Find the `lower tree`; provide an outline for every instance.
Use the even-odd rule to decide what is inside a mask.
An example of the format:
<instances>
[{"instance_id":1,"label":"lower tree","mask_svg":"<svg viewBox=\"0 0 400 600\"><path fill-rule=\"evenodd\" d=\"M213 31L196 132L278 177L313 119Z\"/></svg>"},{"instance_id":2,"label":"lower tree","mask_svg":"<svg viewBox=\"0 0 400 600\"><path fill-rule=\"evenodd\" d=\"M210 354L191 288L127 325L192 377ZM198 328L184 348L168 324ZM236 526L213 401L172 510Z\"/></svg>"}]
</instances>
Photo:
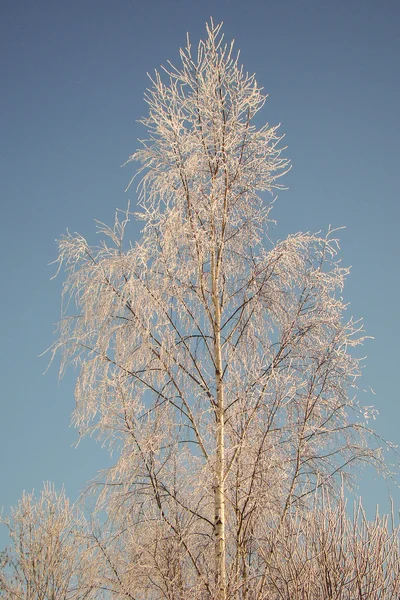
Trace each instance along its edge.
<instances>
[{"instance_id":1,"label":"lower tree","mask_svg":"<svg viewBox=\"0 0 400 600\"><path fill-rule=\"evenodd\" d=\"M400 528L393 525L393 518L375 516L374 521L368 521L360 503L355 505L352 517L342 498L334 502L321 493L309 511L289 512L283 521L277 522L264 517L257 525L254 534L257 540L251 558L242 564L242 576L232 577L228 569L229 592L228 597L233 599L306 600L398 600L400 592ZM170 534L169 528L139 529L135 523L132 527L117 528L97 540L96 564L99 574L97 581L100 589L112 591L112 597L138 599L162 598L171 600L214 598L209 593L201 590L207 585L195 587L196 569L187 566L179 537ZM203 561L203 573L207 574Z\"/></svg>"},{"instance_id":2,"label":"lower tree","mask_svg":"<svg viewBox=\"0 0 400 600\"><path fill-rule=\"evenodd\" d=\"M94 598L91 584L87 581L89 556L86 540L87 536L85 520L76 508L71 506L64 492L57 493L51 485L46 484L37 500L32 494L24 493L18 504L11 512L10 516L1 520L8 530L11 545L1 554L0 585L0 597L9 600L80 600Z\"/></svg>"}]
</instances>

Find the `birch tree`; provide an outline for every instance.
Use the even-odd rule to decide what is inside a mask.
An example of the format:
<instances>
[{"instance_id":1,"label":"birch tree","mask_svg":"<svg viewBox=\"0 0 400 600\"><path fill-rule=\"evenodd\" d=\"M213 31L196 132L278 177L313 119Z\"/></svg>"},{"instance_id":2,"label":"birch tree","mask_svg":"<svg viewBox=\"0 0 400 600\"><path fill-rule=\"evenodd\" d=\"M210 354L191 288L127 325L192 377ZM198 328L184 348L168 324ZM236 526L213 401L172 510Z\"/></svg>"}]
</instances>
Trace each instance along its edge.
<instances>
[{"instance_id":1,"label":"birch tree","mask_svg":"<svg viewBox=\"0 0 400 600\"><path fill-rule=\"evenodd\" d=\"M341 293L348 271L337 259L338 243L334 230L323 236L300 232L272 245L268 235L270 208L265 193L275 193L290 163L282 154L282 137L277 126L258 126L266 98L254 77L242 68L231 44L225 44L220 26L209 23L205 40L193 51L189 40L180 53L180 67L169 66L153 76L145 97L149 113L143 121L149 136L127 162L139 163L139 210L134 216L144 225L140 241L128 245L126 235L132 212L117 212L114 226L99 225L102 243L94 248L80 235L67 233L59 242L59 268L65 268L64 312L55 349L62 352L62 372L70 363L78 368L74 422L82 435L95 435L115 452L116 464L103 476L99 504L122 529L133 532L134 557L129 573L136 585L134 599L264 599L271 574L271 561L287 519L305 514L319 490L332 494L360 463L382 464L378 445L366 421L372 409L362 407L355 395L361 365L354 349L363 342L362 324L348 315Z\"/></svg>"}]
</instances>

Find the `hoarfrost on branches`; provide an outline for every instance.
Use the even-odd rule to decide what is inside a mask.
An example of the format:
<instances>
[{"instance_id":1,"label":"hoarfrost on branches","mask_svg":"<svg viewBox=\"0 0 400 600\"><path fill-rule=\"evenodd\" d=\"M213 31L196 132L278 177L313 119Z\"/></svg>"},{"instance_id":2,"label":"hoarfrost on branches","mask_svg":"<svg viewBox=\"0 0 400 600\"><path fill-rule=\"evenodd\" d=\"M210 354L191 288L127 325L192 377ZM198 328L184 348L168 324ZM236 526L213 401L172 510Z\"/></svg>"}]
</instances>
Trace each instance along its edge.
<instances>
[{"instance_id":1,"label":"hoarfrost on branches","mask_svg":"<svg viewBox=\"0 0 400 600\"><path fill-rule=\"evenodd\" d=\"M117 213L114 227L98 224L103 240L99 247L91 247L81 235L67 233L59 242L59 268L65 267L64 313L54 351L62 351L62 373L69 364L77 366L76 405L72 420L82 435L94 435L116 453L116 462L98 480L98 509L108 512L108 529L92 537L98 580L111 595L137 599L260 600L267 598L349 598L355 594L353 582L357 580L361 590L364 574L356 558L361 538L383 534L380 550L371 561L381 569L380 590L392 590L379 597L369 586L368 598L394 598L396 545L384 521L367 527L362 511L356 514L354 532L349 527L339 492L356 466L365 463L383 467L379 442L365 422L376 413L354 399L361 365L354 351L364 340L361 322L348 316L342 294L348 270L339 264L336 231L329 229L327 234L296 233L273 245L267 234L271 206L261 194L281 188L280 178L289 168L277 126L255 126L254 122L266 99L254 76L244 71L231 45L224 43L220 25L211 23L195 54L189 42L180 53L181 65L153 75L146 96L149 112L143 121L149 136L127 162L139 162L140 219L144 222L142 239L133 246L125 244L125 232L133 213ZM331 536L344 529L342 543ZM353 562L344 555L354 551Z\"/></svg>"},{"instance_id":2,"label":"hoarfrost on branches","mask_svg":"<svg viewBox=\"0 0 400 600\"><path fill-rule=\"evenodd\" d=\"M17 506L12 509L10 516L0 520L7 528L10 540L10 548L5 550L0 559L0 597L9 600L80 600L94 598L92 584L88 583L86 570L89 566L89 555L87 543L87 524L80 511L75 507L71 506L63 491L57 493L52 485L46 484L37 500L33 494L24 493Z\"/></svg>"}]
</instances>

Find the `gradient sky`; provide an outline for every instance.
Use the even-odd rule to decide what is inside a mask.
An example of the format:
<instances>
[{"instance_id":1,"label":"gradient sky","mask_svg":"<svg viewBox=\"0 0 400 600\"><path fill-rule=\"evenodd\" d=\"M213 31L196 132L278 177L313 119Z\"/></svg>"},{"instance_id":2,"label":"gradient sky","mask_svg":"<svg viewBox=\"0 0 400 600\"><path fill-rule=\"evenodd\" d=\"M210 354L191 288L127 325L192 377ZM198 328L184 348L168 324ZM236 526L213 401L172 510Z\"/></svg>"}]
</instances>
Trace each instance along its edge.
<instances>
[{"instance_id":1,"label":"gradient sky","mask_svg":"<svg viewBox=\"0 0 400 600\"><path fill-rule=\"evenodd\" d=\"M178 48L184 44L187 30L195 44L205 33L205 23L212 14L215 22L223 20L226 39L235 39L247 71L256 72L258 81L270 95L262 117L271 124L281 122L293 168L286 180L289 190L281 193L272 214L279 224L270 235L276 239L298 231L326 231L329 224L348 227L340 233L343 265L353 265L343 297L350 303L349 312L364 318L366 331L376 339L367 342L363 385L376 391L359 397L366 404L375 404L380 414L374 425L383 438L400 443L399 362L399 207L398 194L400 122L400 2L396 0L146 0L0 1L0 64L1 82L0 109L1 292L0 507L15 504L23 490L40 490L43 480L53 481L75 499L96 471L110 463L106 453L90 439L72 449L78 433L69 426L75 373L71 372L59 383L57 363L43 376L49 357L38 357L55 339L53 333L59 314L62 277L50 281L56 267L47 265L57 257L55 239L68 228L94 240L94 218L111 223L116 207L125 208L128 199L135 204L135 189L123 193L132 173L131 167L119 168L146 134L136 121L147 112L142 96L148 83L146 74L169 60L178 63ZM400 508L400 491L365 471L360 488L370 515L376 503L387 509L389 490Z\"/></svg>"}]
</instances>

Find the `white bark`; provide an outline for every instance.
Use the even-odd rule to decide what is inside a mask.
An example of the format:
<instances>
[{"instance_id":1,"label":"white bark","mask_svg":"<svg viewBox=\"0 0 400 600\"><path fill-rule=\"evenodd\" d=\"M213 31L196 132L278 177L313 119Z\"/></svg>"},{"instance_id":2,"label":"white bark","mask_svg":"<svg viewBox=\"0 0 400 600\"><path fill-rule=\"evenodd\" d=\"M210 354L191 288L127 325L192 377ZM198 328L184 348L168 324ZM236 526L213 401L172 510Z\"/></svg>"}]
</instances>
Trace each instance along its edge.
<instances>
[{"instance_id":1,"label":"white bark","mask_svg":"<svg viewBox=\"0 0 400 600\"><path fill-rule=\"evenodd\" d=\"M219 265L214 253L211 260L212 280L212 295L214 307L214 351L216 386L216 399L215 403L216 423L216 458L215 491L214 509L215 519L215 542L216 564L216 577L218 592L218 600L226 600L226 569L225 512L225 492L224 488L225 476L225 411L223 377L223 368L221 342L221 312L219 286Z\"/></svg>"}]
</instances>

